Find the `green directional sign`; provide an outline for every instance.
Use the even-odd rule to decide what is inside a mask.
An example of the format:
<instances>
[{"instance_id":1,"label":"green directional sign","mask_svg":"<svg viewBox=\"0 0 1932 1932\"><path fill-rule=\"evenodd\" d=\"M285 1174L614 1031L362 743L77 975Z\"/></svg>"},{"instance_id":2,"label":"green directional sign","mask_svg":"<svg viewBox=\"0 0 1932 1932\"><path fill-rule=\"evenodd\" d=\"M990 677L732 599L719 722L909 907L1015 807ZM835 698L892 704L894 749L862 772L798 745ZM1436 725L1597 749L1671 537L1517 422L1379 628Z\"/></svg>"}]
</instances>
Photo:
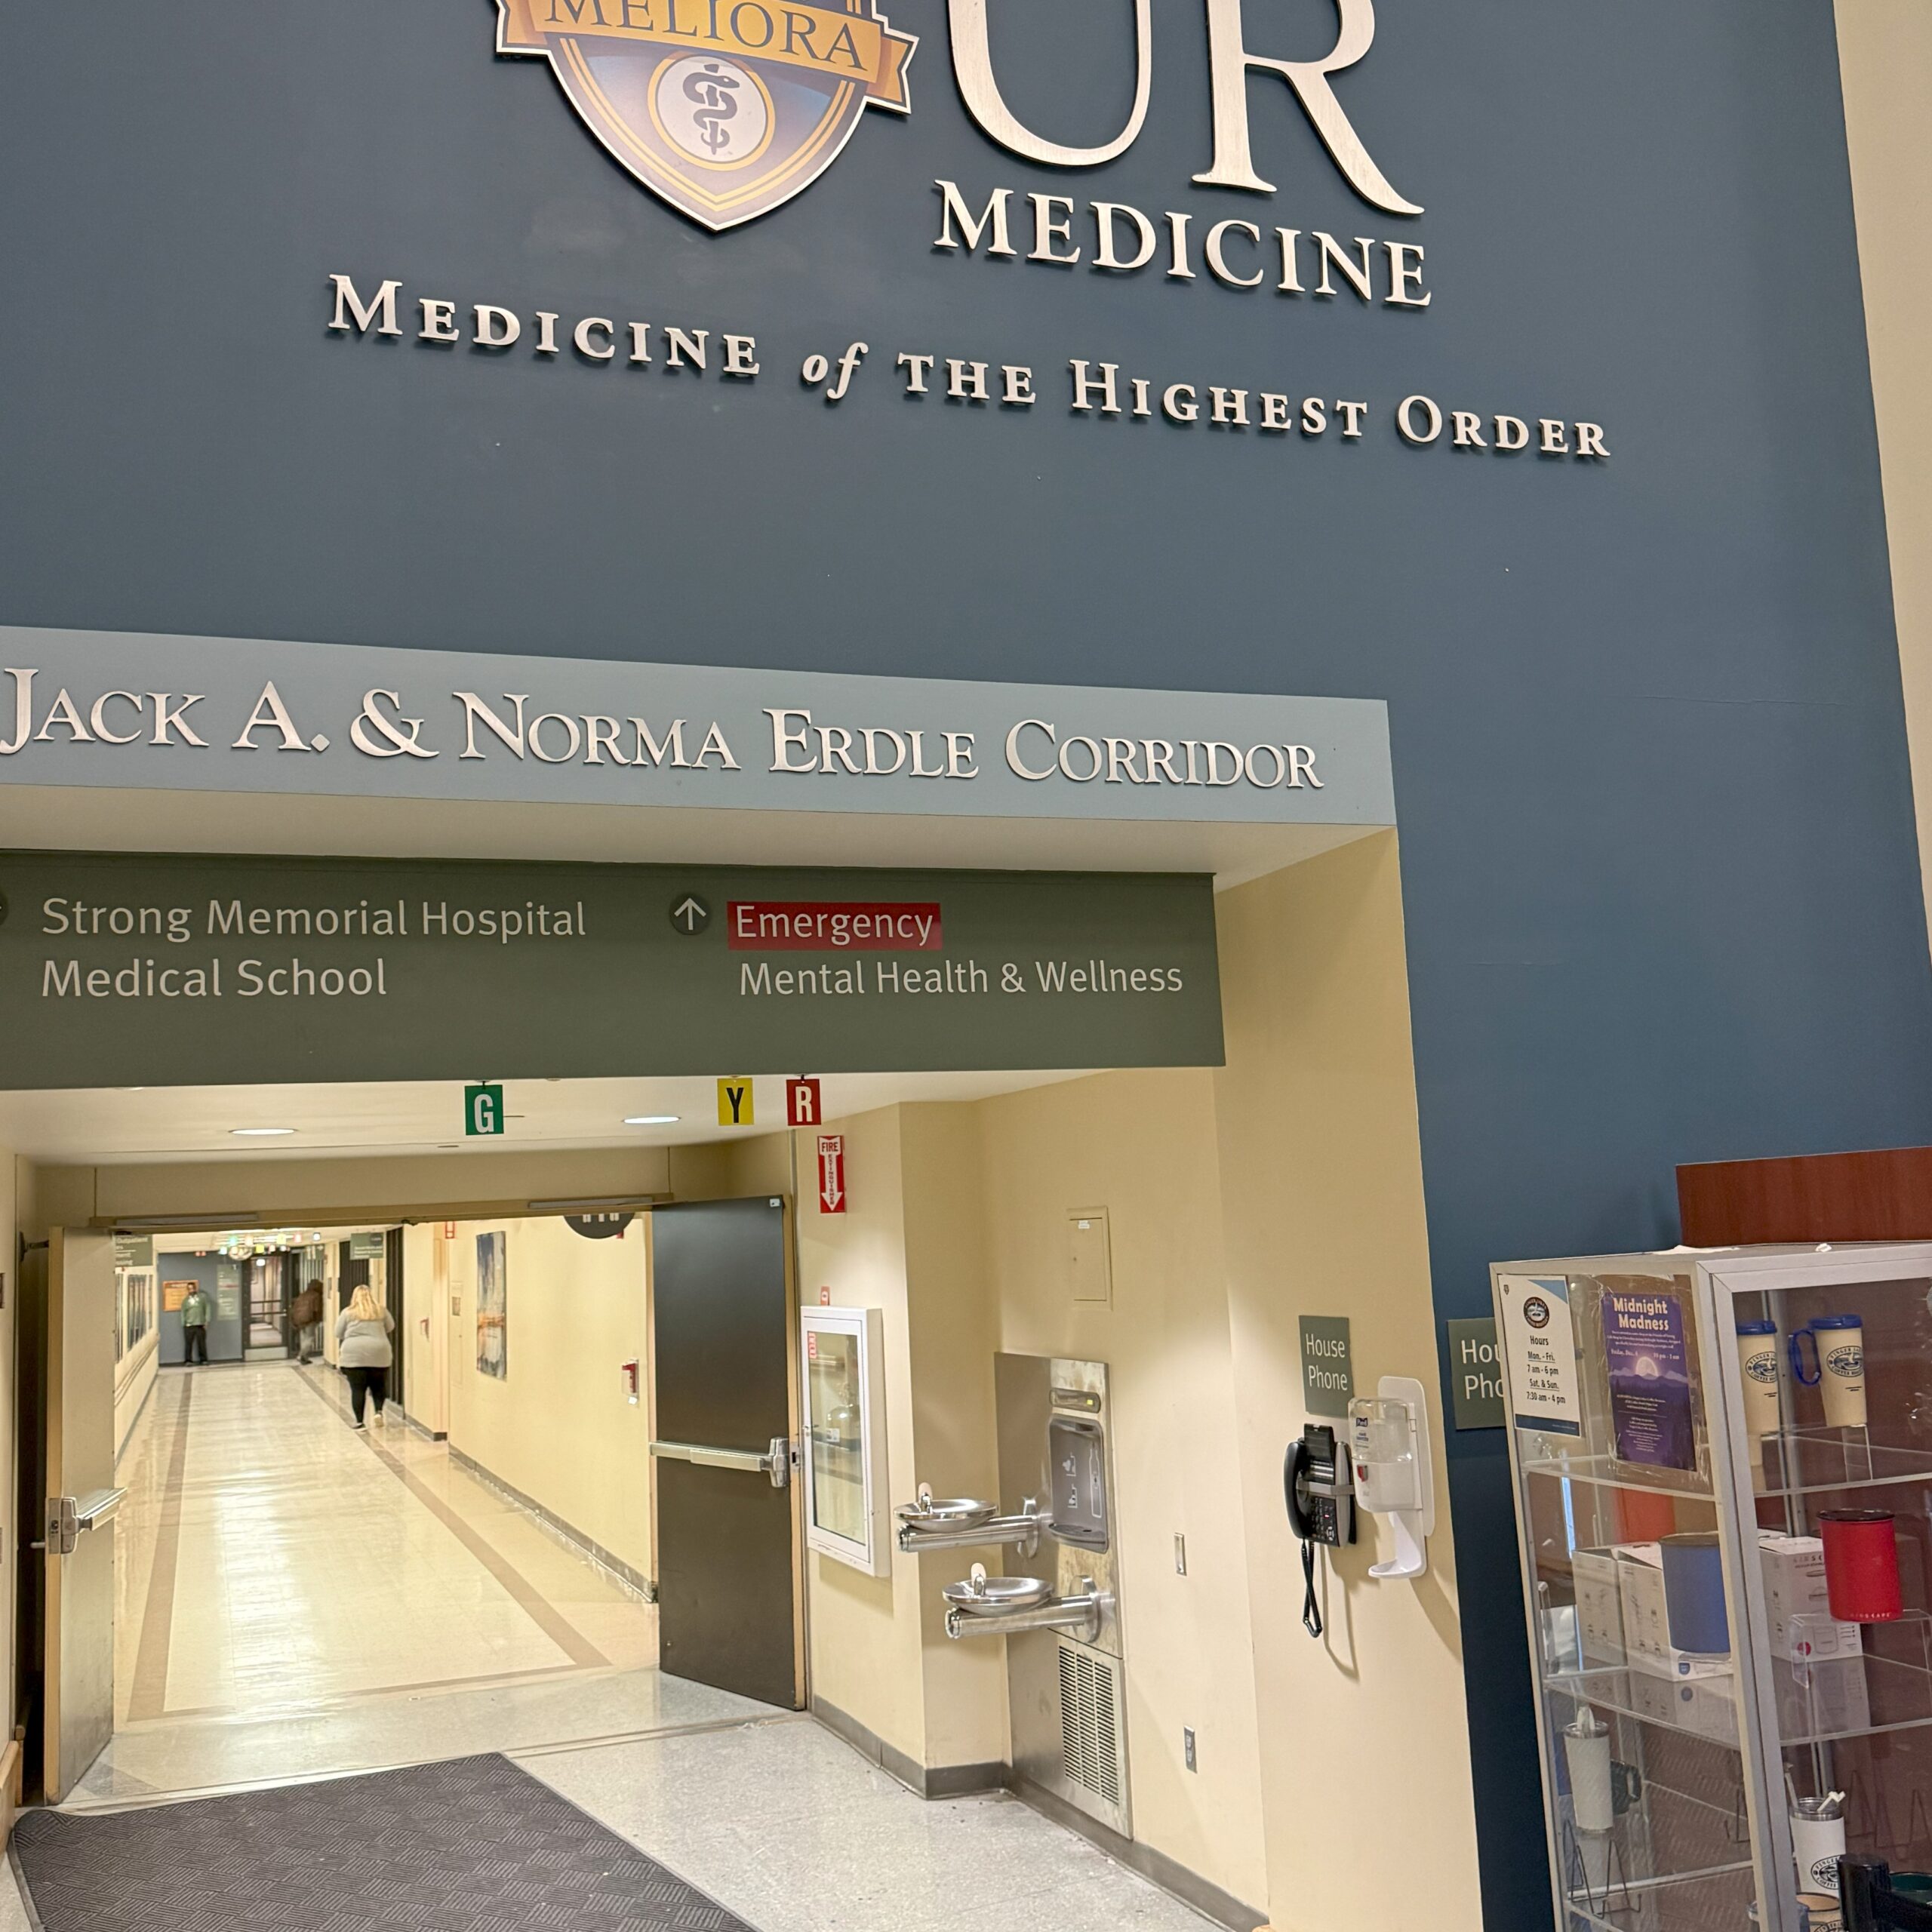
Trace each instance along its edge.
<instances>
[{"instance_id":1,"label":"green directional sign","mask_svg":"<svg viewBox=\"0 0 1932 1932\"><path fill-rule=\"evenodd\" d=\"M115 1086L137 1066L147 1085L406 1080L469 1083L481 1064L506 1079L776 1074L807 1065L819 1073L1219 1066L1223 1056L1212 879L1204 875L716 867L0 851L0 888L12 909L0 928L0 1084L23 1089ZM506 1131L500 1091L469 1086L465 1132L494 1138Z\"/></svg>"},{"instance_id":2,"label":"green directional sign","mask_svg":"<svg viewBox=\"0 0 1932 1932\"><path fill-rule=\"evenodd\" d=\"M1348 1317L1303 1315L1299 1322L1305 1407L1311 1417L1346 1417L1353 1392L1351 1325Z\"/></svg>"},{"instance_id":3,"label":"green directional sign","mask_svg":"<svg viewBox=\"0 0 1932 1932\"><path fill-rule=\"evenodd\" d=\"M465 1088L465 1124L466 1134L470 1137L501 1136L504 1132L503 1088L500 1084L478 1084Z\"/></svg>"},{"instance_id":4,"label":"green directional sign","mask_svg":"<svg viewBox=\"0 0 1932 1932\"><path fill-rule=\"evenodd\" d=\"M1447 1321L1454 1423L1458 1430L1503 1428L1507 1422L1494 1318L1485 1317Z\"/></svg>"}]
</instances>

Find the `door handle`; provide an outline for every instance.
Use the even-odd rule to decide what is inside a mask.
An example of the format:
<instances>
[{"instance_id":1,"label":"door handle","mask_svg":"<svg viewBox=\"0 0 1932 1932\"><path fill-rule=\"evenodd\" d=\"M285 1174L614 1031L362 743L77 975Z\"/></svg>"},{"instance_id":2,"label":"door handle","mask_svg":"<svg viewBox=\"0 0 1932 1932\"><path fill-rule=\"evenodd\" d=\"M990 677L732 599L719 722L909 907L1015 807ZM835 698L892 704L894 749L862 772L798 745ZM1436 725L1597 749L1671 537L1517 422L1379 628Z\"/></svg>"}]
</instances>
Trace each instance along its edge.
<instances>
[{"instance_id":1,"label":"door handle","mask_svg":"<svg viewBox=\"0 0 1932 1932\"><path fill-rule=\"evenodd\" d=\"M129 1491L124 1487L98 1489L84 1497L59 1497L49 1498L46 1505L45 1548L50 1555L71 1555L76 1547L81 1533L105 1526L114 1518Z\"/></svg>"},{"instance_id":2,"label":"door handle","mask_svg":"<svg viewBox=\"0 0 1932 1932\"><path fill-rule=\"evenodd\" d=\"M651 1441L650 1454L660 1460L681 1461L702 1466L719 1468L766 1475L775 1490L786 1488L789 1479L791 1447L789 1438L775 1437L765 1452L740 1451L713 1446L659 1441Z\"/></svg>"}]
</instances>

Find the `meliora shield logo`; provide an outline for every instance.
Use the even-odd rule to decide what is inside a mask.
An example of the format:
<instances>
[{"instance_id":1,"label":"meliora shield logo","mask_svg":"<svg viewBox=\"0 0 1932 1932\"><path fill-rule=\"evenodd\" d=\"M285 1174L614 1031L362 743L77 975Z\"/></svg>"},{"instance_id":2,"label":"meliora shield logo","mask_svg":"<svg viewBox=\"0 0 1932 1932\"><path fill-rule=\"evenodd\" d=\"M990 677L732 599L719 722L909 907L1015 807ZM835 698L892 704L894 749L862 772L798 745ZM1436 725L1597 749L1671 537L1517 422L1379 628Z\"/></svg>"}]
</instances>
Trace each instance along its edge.
<instances>
[{"instance_id":1,"label":"meliora shield logo","mask_svg":"<svg viewBox=\"0 0 1932 1932\"><path fill-rule=\"evenodd\" d=\"M653 192L709 229L721 231L765 214L808 187L841 152L866 106L909 111L906 72L917 38L893 31L868 0L792 5L791 0L499 0L498 53L546 57L577 113L611 153Z\"/></svg>"}]
</instances>

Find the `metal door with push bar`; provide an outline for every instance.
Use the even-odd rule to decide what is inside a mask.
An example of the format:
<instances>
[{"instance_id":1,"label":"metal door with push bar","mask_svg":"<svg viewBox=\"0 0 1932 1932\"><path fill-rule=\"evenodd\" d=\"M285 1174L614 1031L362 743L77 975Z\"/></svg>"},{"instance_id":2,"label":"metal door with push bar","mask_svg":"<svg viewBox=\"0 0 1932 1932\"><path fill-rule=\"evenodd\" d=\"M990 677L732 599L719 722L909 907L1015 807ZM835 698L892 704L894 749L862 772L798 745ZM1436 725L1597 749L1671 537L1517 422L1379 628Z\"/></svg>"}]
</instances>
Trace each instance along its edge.
<instances>
[{"instance_id":1,"label":"metal door with push bar","mask_svg":"<svg viewBox=\"0 0 1932 1932\"><path fill-rule=\"evenodd\" d=\"M789 1709L803 1705L801 1539L792 1467L795 1432L786 1212L779 1197L659 1208L652 1212L653 1417L661 1665L666 1672Z\"/></svg>"},{"instance_id":2,"label":"metal door with push bar","mask_svg":"<svg viewBox=\"0 0 1932 1932\"><path fill-rule=\"evenodd\" d=\"M62 1496L48 1500L44 1539L33 1546L55 1555L70 1555L76 1551L82 1534L102 1527L113 1519L129 1492L124 1487L96 1491L83 1498Z\"/></svg>"},{"instance_id":3,"label":"metal door with push bar","mask_svg":"<svg viewBox=\"0 0 1932 1932\"><path fill-rule=\"evenodd\" d=\"M766 1452L738 1451L712 1446L654 1440L650 1445L651 1455L660 1460L685 1462L701 1466L752 1472L768 1475L774 1488L783 1490L788 1486L792 1457L789 1438L774 1438Z\"/></svg>"},{"instance_id":4,"label":"metal door with push bar","mask_svg":"<svg viewBox=\"0 0 1932 1932\"><path fill-rule=\"evenodd\" d=\"M29 1761L37 1755L39 1789L51 1801L69 1796L109 1740L113 1728L114 1521L127 1492L114 1485L115 1277L111 1235L56 1228L51 1232L44 1263L24 1280L20 1335L23 1389L32 1376L33 1400L23 1404L23 1488L33 1494L22 1499L23 1534L21 1662L23 1679L21 1709L29 1724Z\"/></svg>"}]
</instances>

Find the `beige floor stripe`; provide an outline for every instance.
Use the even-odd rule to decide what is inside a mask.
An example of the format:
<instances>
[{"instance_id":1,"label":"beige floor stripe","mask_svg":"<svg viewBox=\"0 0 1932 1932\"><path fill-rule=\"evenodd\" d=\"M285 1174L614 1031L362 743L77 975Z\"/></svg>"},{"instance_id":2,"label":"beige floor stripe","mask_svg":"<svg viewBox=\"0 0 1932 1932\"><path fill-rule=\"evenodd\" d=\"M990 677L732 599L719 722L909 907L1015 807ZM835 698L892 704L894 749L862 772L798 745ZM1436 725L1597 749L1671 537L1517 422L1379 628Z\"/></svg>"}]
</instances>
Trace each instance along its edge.
<instances>
[{"instance_id":1,"label":"beige floor stripe","mask_svg":"<svg viewBox=\"0 0 1932 1932\"><path fill-rule=\"evenodd\" d=\"M173 1420L174 1431L163 1485L155 1542L127 1715L130 1723L161 1716L165 1710L172 1635L184 1483L194 1381L192 1373L183 1373Z\"/></svg>"},{"instance_id":2,"label":"beige floor stripe","mask_svg":"<svg viewBox=\"0 0 1932 1932\"><path fill-rule=\"evenodd\" d=\"M609 1660L582 1635L515 1566L386 1447L371 1437L368 1446L416 1497L465 1546L555 1644L580 1667L609 1668ZM305 1374L301 1380L334 1413L343 1413L322 1384Z\"/></svg>"}]
</instances>

